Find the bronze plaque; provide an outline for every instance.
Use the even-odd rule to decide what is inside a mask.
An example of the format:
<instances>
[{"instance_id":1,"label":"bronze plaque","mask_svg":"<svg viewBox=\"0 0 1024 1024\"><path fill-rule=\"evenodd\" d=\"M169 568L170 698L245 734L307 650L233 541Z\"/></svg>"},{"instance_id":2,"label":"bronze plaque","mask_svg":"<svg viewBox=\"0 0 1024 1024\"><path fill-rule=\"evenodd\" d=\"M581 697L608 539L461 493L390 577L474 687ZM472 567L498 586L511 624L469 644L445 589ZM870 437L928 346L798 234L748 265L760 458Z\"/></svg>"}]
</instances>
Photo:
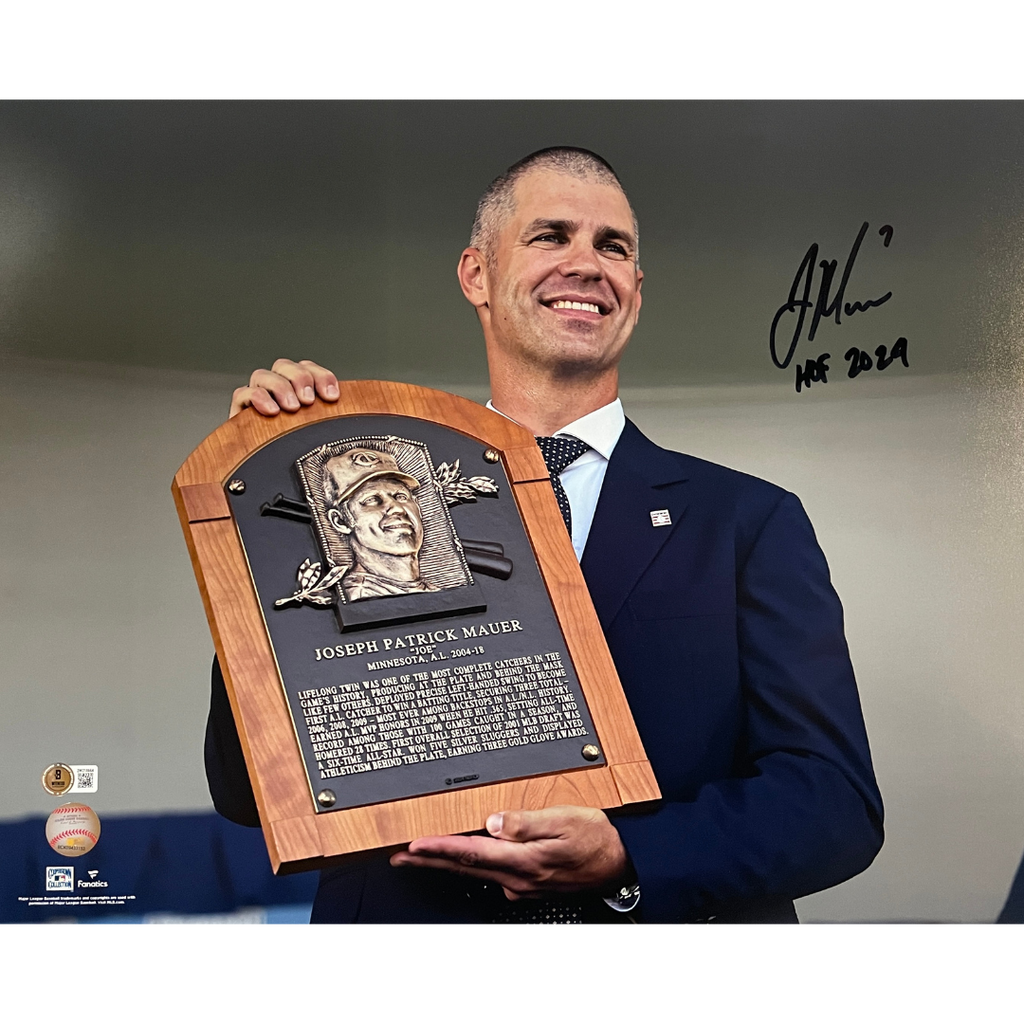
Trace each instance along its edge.
<instances>
[{"instance_id":1,"label":"bronze plaque","mask_svg":"<svg viewBox=\"0 0 1024 1024\"><path fill-rule=\"evenodd\" d=\"M201 444L176 474L173 491L203 598L275 871L322 867L351 852L401 844L421 835L479 830L491 811L568 804L609 808L658 798L658 789L633 723L536 443L525 429L463 398L409 385L343 381L341 401L267 419L248 409L223 425Z\"/></svg>"},{"instance_id":2,"label":"bronze plaque","mask_svg":"<svg viewBox=\"0 0 1024 1024\"><path fill-rule=\"evenodd\" d=\"M589 760L581 751L597 741L588 708L502 465L484 461L488 446L440 425L405 417L373 416L314 423L270 442L240 465L232 477L245 483L241 494L226 490L270 637L309 782L312 802L319 813L465 786L605 764L602 755Z\"/></svg>"}]
</instances>

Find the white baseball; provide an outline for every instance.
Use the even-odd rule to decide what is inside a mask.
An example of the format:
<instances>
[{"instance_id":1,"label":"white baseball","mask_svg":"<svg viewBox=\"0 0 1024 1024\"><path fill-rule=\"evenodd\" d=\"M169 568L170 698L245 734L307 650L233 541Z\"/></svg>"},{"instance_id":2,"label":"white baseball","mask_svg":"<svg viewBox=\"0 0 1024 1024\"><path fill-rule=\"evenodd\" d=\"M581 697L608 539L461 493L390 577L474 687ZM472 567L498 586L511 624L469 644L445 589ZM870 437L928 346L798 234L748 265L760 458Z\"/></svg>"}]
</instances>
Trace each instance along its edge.
<instances>
[{"instance_id":1,"label":"white baseball","mask_svg":"<svg viewBox=\"0 0 1024 1024\"><path fill-rule=\"evenodd\" d=\"M98 841L100 833L100 823L98 817L89 806L79 803L69 803L56 808L47 819L45 830L47 840L54 851L66 857L76 857L91 851Z\"/></svg>"}]
</instances>

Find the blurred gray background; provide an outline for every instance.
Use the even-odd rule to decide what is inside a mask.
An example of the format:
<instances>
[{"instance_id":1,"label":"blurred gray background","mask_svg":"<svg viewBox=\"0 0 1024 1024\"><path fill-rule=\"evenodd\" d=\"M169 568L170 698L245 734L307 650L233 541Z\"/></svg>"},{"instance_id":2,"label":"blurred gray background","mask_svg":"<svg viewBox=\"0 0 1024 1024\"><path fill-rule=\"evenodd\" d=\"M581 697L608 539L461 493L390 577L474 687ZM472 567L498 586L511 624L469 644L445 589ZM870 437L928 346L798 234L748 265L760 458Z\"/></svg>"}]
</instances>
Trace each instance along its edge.
<instances>
[{"instance_id":1,"label":"blurred gray background","mask_svg":"<svg viewBox=\"0 0 1024 1024\"><path fill-rule=\"evenodd\" d=\"M627 412L656 442L768 478L799 493L810 512L847 612L847 629L887 812L887 845L865 875L798 904L803 920L992 920L999 913L1024 848L1024 700L1021 695L1022 544L1024 107L1017 103L683 102L134 103L0 103L0 644L2 819L50 811L38 778L52 760L100 764L100 791L91 802L101 815L209 808L201 756L212 646L168 487L179 464L225 416L231 389L279 355L320 360L343 376L411 380L486 400L486 368L476 320L453 275L479 193L508 164L537 147L566 143L597 149L618 169L640 218L645 304L623 371ZM847 302L894 293L887 305L820 327L815 342L801 341L794 362L831 352L829 382L796 394L793 367L780 372L768 357L768 329L811 242L842 267L862 222L871 224L846 293ZM908 337L910 363L847 378L844 351L891 343ZM888 249L877 233L885 223L894 229Z\"/></svg>"}]
</instances>

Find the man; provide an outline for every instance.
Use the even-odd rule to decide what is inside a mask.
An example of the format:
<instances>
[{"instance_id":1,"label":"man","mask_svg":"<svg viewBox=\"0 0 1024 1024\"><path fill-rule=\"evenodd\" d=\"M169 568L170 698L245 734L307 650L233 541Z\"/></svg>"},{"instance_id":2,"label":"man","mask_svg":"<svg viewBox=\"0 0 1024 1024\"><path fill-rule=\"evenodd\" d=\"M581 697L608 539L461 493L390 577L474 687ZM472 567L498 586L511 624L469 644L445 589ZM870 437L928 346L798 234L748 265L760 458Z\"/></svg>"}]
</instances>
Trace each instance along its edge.
<instances>
[{"instance_id":1,"label":"man","mask_svg":"<svg viewBox=\"0 0 1024 1024\"><path fill-rule=\"evenodd\" d=\"M420 578L418 558L423 539L422 515L415 492L419 487L419 481L400 470L393 455L364 448L353 448L327 460L323 470L324 492L328 507L327 520L346 539L353 556L353 563L342 576L341 585L347 601L394 595L430 591L438 589Z\"/></svg>"},{"instance_id":2,"label":"man","mask_svg":"<svg viewBox=\"0 0 1024 1024\"><path fill-rule=\"evenodd\" d=\"M664 796L657 809L614 816L577 806L495 814L484 823L487 835L423 837L398 854L349 871L323 872L313 920L498 920L502 894L514 909L543 907L542 920L569 906L571 920L630 919L649 921L796 921L792 899L836 884L867 868L882 843L882 813L842 626L842 611L809 522L797 498L766 482L655 446L624 418L618 398L618 364L642 308L636 220L622 187L608 163L588 151L560 148L530 155L495 181L480 201L470 246L461 255L457 276L484 329L494 409L533 430L550 465L552 480L637 725ZM234 393L231 415L249 404L266 416L339 395L336 376L313 363L280 360ZM212 713L207 767L216 806L254 823L253 806L232 795L246 785L231 745L230 720ZM214 710L227 707L215 685Z\"/></svg>"}]
</instances>

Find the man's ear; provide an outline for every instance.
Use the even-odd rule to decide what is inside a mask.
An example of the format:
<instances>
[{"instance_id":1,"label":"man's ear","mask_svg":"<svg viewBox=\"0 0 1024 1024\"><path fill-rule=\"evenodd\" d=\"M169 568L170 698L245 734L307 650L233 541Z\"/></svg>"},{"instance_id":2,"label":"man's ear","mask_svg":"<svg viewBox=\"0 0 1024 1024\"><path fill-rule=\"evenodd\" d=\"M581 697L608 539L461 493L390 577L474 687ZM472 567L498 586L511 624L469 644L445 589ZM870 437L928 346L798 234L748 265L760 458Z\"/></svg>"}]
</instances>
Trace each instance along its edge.
<instances>
[{"instance_id":1,"label":"man's ear","mask_svg":"<svg viewBox=\"0 0 1024 1024\"><path fill-rule=\"evenodd\" d=\"M468 247L462 253L458 264L457 273L462 291L469 302L478 308L489 305L489 284L486 261L483 253L475 247Z\"/></svg>"},{"instance_id":2,"label":"man's ear","mask_svg":"<svg viewBox=\"0 0 1024 1024\"><path fill-rule=\"evenodd\" d=\"M327 519L338 532L346 535L351 534L352 530L344 521L339 510L333 508L328 511Z\"/></svg>"},{"instance_id":3,"label":"man's ear","mask_svg":"<svg viewBox=\"0 0 1024 1024\"><path fill-rule=\"evenodd\" d=\"M644 275L642 269L641 271L638 267L636 271L637 285L637 292L635 308L635 315L634 326L638 321L642 299L641 288Z\"/></svg>"}]
</instances>

